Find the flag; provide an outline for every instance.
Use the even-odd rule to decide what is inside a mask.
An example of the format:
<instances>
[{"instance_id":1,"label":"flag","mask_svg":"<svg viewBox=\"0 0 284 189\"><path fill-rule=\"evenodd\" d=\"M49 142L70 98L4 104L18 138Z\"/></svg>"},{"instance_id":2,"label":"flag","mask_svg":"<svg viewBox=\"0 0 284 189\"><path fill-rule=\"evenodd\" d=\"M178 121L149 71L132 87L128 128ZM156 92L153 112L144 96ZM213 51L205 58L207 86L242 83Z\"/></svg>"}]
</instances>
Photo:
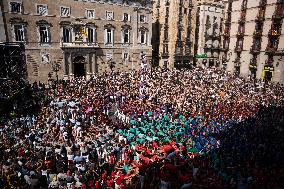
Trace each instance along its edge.
<instances>
[{"instance_id":1,"label":"flag","mask_svg":"<svg viewBox=\"0 0 284 189\"><path fill-rule=\"evenodd\" d=\"M80 27L80 32L81 34L86 36L87 38L88 34L86 32L84 27Z\"/></svg>"}]
</instances>

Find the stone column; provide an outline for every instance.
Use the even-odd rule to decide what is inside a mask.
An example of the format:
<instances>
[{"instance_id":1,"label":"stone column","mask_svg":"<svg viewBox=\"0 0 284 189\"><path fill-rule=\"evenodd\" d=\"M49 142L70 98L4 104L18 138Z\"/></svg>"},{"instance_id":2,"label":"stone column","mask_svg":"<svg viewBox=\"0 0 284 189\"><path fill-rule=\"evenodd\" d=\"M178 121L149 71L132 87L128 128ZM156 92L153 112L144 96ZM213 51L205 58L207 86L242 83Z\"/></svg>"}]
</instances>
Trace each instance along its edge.
<instances>
[{"instance_id":1,"label":"stone column","mask_svg":"<svg viewBox=\"0 0 284 189\"><path fill-rule=\"evenodd\" d=\"M69 79L73 79L74 75L73 66L72 58L72 54L70 53L68 57L68 61L69 69L68 68L69 72Z\"/></svg>"},{"instance_id":2,"label":"stone column","mask_svg":"<svg viewBox=\"0 0 284 189\"><path fill-rule=\"evenodd\" d=\"M86 63L85 67L86 65L86 79L89 80L91 75L90 66L92 62L91 52L90 54L89 52L86 56L86 61L87 59Z\"/></svg>"},{"instance_id":3,"label":"stone column","mask_svg":"<svg viewBox=\"0 0 284 189\"><path fill-rule=\"evenodd\" d=\"M91 55L90 53L90 59L92 60L91 63L91 70L93 75L97 73L97 64L96 57L96 53L92 53Z\"/></svg>"},{"instance_id":4,"label":"stone column","mask_svg":"<svg viewBox=\"0 0 284 189\"><path fill-rule=\"evenodd\" d=\"M69 70L68 59L69 53L65 53L64 51L63 57L64 69L64 79L67 79L68 77Z\"/></svg>"}]
</instances>

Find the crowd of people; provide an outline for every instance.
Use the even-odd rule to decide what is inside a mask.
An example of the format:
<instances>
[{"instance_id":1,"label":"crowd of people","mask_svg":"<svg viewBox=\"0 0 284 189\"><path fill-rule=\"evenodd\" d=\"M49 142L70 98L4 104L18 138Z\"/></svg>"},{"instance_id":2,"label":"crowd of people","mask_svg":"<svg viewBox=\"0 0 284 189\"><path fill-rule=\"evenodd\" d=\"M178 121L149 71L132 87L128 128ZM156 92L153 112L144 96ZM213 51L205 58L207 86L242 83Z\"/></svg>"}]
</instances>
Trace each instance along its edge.
<instances>
[{"instance_id":1,"label":"crowd of people","mask_svg":"<svg viewBox=\"0 0 284 189\"><path fill-rule=\"evenodd\" d=\"M0 114L2 118L5 117L10 117L16 114L22 114L22 112L31 113L36 111L39 106L39 103L43 100L41 100L44 94L45 89L45 85L44 84L39 82L39 83L28 84L28 83L25 79L21 78L11 78L7 79L7 78L4 79L0 78Z\"/></svg>"},{"instance_id":2,"label":"crowd of people","mask_svg":"<svg viewBox=\"0 0 284 189\"><path fill-rule=\"evenodd\" d=\"M3 119L0 125L0 133L1 171L0 188L82 188L99 189L112 188L116 189L135 188L145 189L206 188L284 188L283 154L284 90L283 85L269 83L265 85L260 81L252 81L237 77L217 68L194 68L190 70L165 70L161 68L144 72L134 71L127 73L112 73L94 76L89 80L78 78L71 80L61 80L55 88L43 89L51 101L47 104L41 103L41 110L36 114L23 114L10 119ZM143 82L140 80L143 73Z\"/></svg>"}]
</instances>

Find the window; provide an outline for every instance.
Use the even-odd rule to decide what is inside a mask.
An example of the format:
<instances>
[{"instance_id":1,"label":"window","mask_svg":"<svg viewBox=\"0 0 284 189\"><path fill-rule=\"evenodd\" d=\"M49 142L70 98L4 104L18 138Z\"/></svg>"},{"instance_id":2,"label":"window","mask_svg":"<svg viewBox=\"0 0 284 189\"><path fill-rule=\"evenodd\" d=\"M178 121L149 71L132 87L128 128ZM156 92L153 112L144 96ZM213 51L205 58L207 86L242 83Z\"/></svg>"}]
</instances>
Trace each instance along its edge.
<instances>
[{"instance_id":1,"label":"window","mask_svg":"<svg viewBox=\"0 0 284 189\"><path fill-rule=\"evenodd\" d=\"M86 17L90 19L94 19L95 17L95 10L91 10L87 9L86 12Z\"/></svg>"},{"instance_id":2,"label":"window","mask_svg":"<svg viewBox=\"0 0 284 189\"><path fill-rule=\"evenodd\" d=\"M139 20L139 21L143 23L146 22L146 16L144 15L140 15Z\"/></svg>"},{"instance_id":3,"label":"window","mask_svg":"<svg viewBox=\"0 0 284 189\"><path fill-rule=\"evenodd\" d=\"M184 14L187 14L187 8L184 8Z\"/></svg>"},{"instance_id":4,"label":"window","mask_svg":"<svg viewBox=\"0 0 284 189\"><path fill-rule=\"evenodd\" d=\"M48 43L50 42L50 38L49 29L47 26L40 26L39 29L40 39L40 43Z\"/></svg>"},{"instance_id":5,"label":"window","mask_svg":"<svg viewBox=\"0 0 284 189\"><path fill-rule=\"evenodd\" d=\"M69 17L71 13L71 11L70 7L60 7L60 15L63 17Z\"/></svg>"},{"instance_id":6,"label":"window","mask_svg":"<svg viewBox=\"0 0 284 189\"><path fill-rule=\"evenodd\" d=\"M113 20L113 12L110 11L106 11L106 20Z\"/></svg>"},{"instance_id":7,"label":"window","mask_svg":"<svg viewBox=\"0 0 284 189\"><path fill-rule=\"evenodd\" d=\"M21 3L17 2L10 2L10 8L11 12L17 13L21 13Z\"/></svg>"},{"instance_id":8,"label":"window","mask_svg":"<svg viewBox=\"0 0 284 189\"><path fill-rule=\"evenodd\" d=\"M113 42L113 30L111 29L106 29L106 36L105 43L108 44L112 44Z\"/></svg>"},{"instance_id":9,"label":"window","mask_svg":"<svg viewBox=\"0 0 284 189\"><path fill-rule=\"evenodd\" d=\"M146 31L142 30L141 32L140 30L140 43L142 44L146 44L147 39L146 36Z\"/></svg>"},{"instance_id":10,"label":"window","mask_svg":"<svg viewBox=\"0 0 284 189\"><path fill-rule=\"evenodd\" d=\"M130 17L128 13L124 13L123 16L123 21L130 21Z\"/></svg>"},{"instance_id":11,"label":"window","mask_svg":"<svg viewBox=\"0 0 284 189\"><path fill-rule=\"evenodd\" d=\"M168 46L169 45L165 44L163 46L163 52L164 54L168 54Z\"/></svg>"},{"instance_id":12,"label":"window","mask_svg":"<svg viewBox=\"0 0 284 189\"><path fill-rule=\"evenodd\" d=\"M130 40L129 34L129 30L128 29L124 29L122 32L123 36L122 35L123 38L122 43L125 44L129 43L130 42L129 38Z\"/></svg>"},{"instance_id":13,"label":"window","mask_svg":"<svg viewBox=\"0 0 284 189\"><path fill-rule=\"evenodd\" d=\"M95 41L95 29L90 27L88 27L87 30L87 42L92 43L96 42Z\"/></svg>"},{"instance_id":14,"label":"window","mask_svg":"<svg viewBox=\"0 0 284 189\"><path fill-rule=\"evenodd\" d=\"M14 25L14 38L16 42L23 42L25 41L24 26L22 25Z\"/></svg>"},{"instance_id":15,"label":"window","mask_svg":"<svg viewBox=\"0 0 284 189\"><path fill-rule=\"evenodd\" d=\"M62 32L63 36L62 34L63 38L62 37L63 41L63 42L68 43L72 42L71 28L65 27L62 28Z\"/></svg>"},{"instance_id":16,"label":"window","mask_svg":"<svg viewBox=\"0 0 284 189\"><path fill-rule=\"evenodd\" d=\"M36 6L37 10L37 14L40 15L47 15L48 13L48 9L47 5L38 5Z\"/></svg>"},{"instance_id":17,"label":"window","mask_svg":"<svg viewBox=\"0 0 284 189\"><path fill-rule=\"evenodd\" d=\"M129 58L129 54L126 52L123 53L123 58L124 60L128 60Z\"/></svg>"}]
</instances>

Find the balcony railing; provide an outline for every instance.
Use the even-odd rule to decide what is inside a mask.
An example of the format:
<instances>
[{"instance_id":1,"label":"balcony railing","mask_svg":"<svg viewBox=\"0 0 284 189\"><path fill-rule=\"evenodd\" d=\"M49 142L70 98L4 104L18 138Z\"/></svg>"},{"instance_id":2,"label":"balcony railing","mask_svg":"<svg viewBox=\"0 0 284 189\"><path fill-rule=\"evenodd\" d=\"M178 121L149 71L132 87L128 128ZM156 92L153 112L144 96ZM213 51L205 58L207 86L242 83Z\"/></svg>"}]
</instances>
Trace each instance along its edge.
<instances>
[{"instance_id":1,"label":"balcony railing","mask_svg":"<svg viewBox=\"0 0 284 189\"><path fill-rule=\"evenodd\" d=\"M241 31L237 32L236 36L239 37L244 37L244 31Z\"/></svg>"},{"instance_id":2,"label":"balcony railing","mask_svg":"<svg viewBox=\"0 0 284 189\"><path fill-rule=\"evenodd\" d=\"M264 14L258 14L255 20L257 22L263 22L265 19Z\"/></svg>"},{"instance_id":3,"label":"balcony railing","mask_svg":"<svg viewBox=\"0 0 284 189\"><path fill-rule=\"evenodd\" d=\"M61 45L62 48L88 48L99 47L97 42L62 42Z\"/></svg>"},{"instance_id":4,"label":"balcony railing","mask_svg":"<svg viewBox=\"0 0 284 189\"><path fill-rule=\"evenodd\" d=\"M229 31L225 31L223 34L224 37L230 37Z\"/></svg>"},{"instance_id":5,"label":"balcony railing","mask_svg":"<svg viewBox=\"0 0 284 189\"><path fill-rule=\"evenodd\" d=\"M272 47L271 46L267 46L266 48L266 52L269 53L275 53L277 51L277 47L276 46Z\"/></svg>"},{"instance_id":6,"label":"balcony railing","mask_svg":"<svg viewBox=\"0 0 284 189\"><path fill-rule=\"evenodd\" d=\"M277 12L273 14L272 17L273 20L281 20L284 16L283 12Z\"/></svg>"},{"instance_id":7,"label":"balcony railing","mask_svg":"<svg viewBox=\"0 0 284 189\"><path fill-rule=\"evenodd\" d=\"M256 39L257 38L262 36L262 31L261 31L257 30L259 31L254 31L253 35Z\"/></svg>"},{"instance_id":8,"label":"balcony railing","mask_svg":"<svg viewBox=\"0 0 284 189\"><path fill-rule=\"evenodd\" d=\"M250 52L254 54L259 53L261 49L260 45L253 45L251 49L250 48Z\"/></svg>"},{"instance_id":9,"label":"balcony railing","mask_svg":"<svg viewBox=\"0 0 284 189\"><path fill-rule=\"evenodd\" d=\"M242 47L243 46L236 46L235 51L236 52L241 52L243 50Z\"/></svg>"},{"instance_id":10,"label":"balcony railing","mask_svg":"<svg viewBox=\"0 0 284 189\"><path fill-rule=\"evenodd\" d=\"M241 17L238 21L239 24L244 24L246 22L246 18L245 17Z\"/></svg>"}]
</instances>

